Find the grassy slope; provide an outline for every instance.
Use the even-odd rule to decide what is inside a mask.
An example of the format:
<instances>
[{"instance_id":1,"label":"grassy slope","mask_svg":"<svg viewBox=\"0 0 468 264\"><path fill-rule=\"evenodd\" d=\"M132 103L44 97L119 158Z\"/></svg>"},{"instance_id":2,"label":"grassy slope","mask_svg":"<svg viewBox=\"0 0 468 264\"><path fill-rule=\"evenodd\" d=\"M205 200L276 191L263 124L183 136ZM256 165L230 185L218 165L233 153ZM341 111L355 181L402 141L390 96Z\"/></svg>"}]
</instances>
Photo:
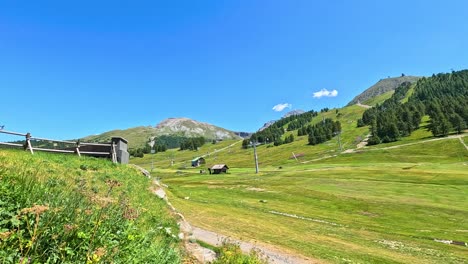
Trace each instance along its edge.
<instances>
[{"instance_id":1,"label":"grassy slope","mask_svg":"<svg viewBox=\"0 0 468 264\"><path fill-rule=\"evenodd\" d=\"M50 207L41 217L38 230L39 238L33 243L38 249L43 243L47 249L49 257L58 257L60 262L86 262L86 252L95 252L100 247L100 254L107 252L101 259L111 258L115 261L144 261L145 257L159 255L157 259L166 263L178 262L180 258L177 239L164 232L165 227L177 230L176 222L169 212L165 203L150 192L152 182L132 167L113 164L107 160L37 152L33 155L27 152L14 150L0 150L0 177L3 185L16 182L14 191L8 195L4 193L0 195L2 206L0 217L6 217L4 208L13 208L11 213L18 214L15 210L23 210L36 204ZM14 259L15 254L8 245L14 246L17 240L12 236L1 245L1 251ZM16 230L6 222L0 221L0 233ZM94 242L88 251L86 242L91 240L96 230L98 231ZM32 259L40 262L46 260L33 255L31 250ZM120 184L110 189L109 181L115 181ZM116 252L123 252L120 260L115 256ZM125 220L133 217L138 213L136 220ZM5 255L0 255L4 262L8 259ZM56 234L48 239L51 231ZM126 236L120 239L118 232ZM20 256L28 256L24 250ZM5 202L12 198L13 203ZM73 246L75 242L79 242L77 247ZM67 254L61 251L67 248ZM113 217L105 217L109 213ZM66 230L66 226L74 231Z\"/></svg>"},{"instance_id":2,"label":"grassy slope","mask_svg":"<svg viewBox=\"0 0 468 264\"><path fill-rule=\"evenodd\" d=\"M261 174L254 174L253 149L242 150L240 144L207 158L207 164L226 163L231 167L230 174L219 176L199 174L199 169L182 169L181 164L186 164L193 157L235 142L223 142L221 146L208 145L197 152L176 151L155 154L155 174L168 184L171 201L194 224L205 228L248 240L254 240L276 245L284 249L329 262L420 263L454 263L467 261L467 248L434 242L433 238L458 240L468 242L468 198L468 173L466 169L467 152L457 139L448 139L385 150L380 148L418 142L432 138L425 126L429 120L425 117L420 129L402 141L365 148L354 154L340 154L337 138L316 146L307 146L307 137L297 137L295 142L277 147L261 146L257 147ZM355 148L358 136L362 138L368 133L368 127L356 129L356 121L365 109L356 105L339 110L343 131L341 138L344 149ZM315 118L312 123L320 122L323 117L338 118L334 109ZM150 157L131 160L149 168ZM305 217L301 219L271 213L274 211ZM178 163L172 168L168 159L175 153ZM292 153L302 154L298 161L292 158Z\"/></svg>"},{"instance_id":3,"label":"grassy slope","mask_svg":"<svg viewBox=\"0 0 468 264\"><path fill-rule=\"evenodd\" d=\"M363 104L373 106L375 106L382 103L393 95L395 91L393 90L385 93L372 98L364 102ZM401 100L402 103L406 103L413 93L414 92L414 88L416 84L413 84L407 93L404 99Z\"/></svg>"},{"instance_id":4,"label":"grassy slope","mask_svg":"<svg viewBox=\"0 0 468 264\"><path fill-rule=\"evenodd\" d=\"M384 102L384 101L388 99L393 95L395 91L393 90L372 98L368 100L363 103L365 105L375 106Z\"/></svg>"},{"instance_id":5,"label":"grassy slope","mask_svg":"<svg viewBox=\"0 0 468 264\"><path fill-rule=\"evenodd\" d=\"M123 137L129 141L129 147L131 148L144 146L147 142L150 136L154 135L156 132L154 127L149 126L147 127L141 126L139 127L131 128L123 130L115 130L104 133L99 135L89 136L82 139L83 142L110 142L111 137Z\"/></svg>"}]
</instances>

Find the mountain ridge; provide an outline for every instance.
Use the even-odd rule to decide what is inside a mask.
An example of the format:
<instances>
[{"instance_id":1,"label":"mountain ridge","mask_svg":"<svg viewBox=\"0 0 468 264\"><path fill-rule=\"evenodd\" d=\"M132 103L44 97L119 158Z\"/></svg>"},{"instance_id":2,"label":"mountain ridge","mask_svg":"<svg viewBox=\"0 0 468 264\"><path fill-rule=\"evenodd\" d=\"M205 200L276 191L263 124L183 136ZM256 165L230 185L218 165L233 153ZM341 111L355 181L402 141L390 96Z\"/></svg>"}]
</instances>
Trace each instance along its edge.
<instances>
[{"instance_id":1,"label":"mountain ridge","mask_svg":"<svg viewBox=\"0 0 468 264\"><path fill-rule=\"evenodd\" d=\"M80 140L91 142L102 142L109 141L113 137L122 137L128 139L130 148L139 147L146 145L149 139L154 137L163 136L196 137L203 137L210 140L218 140L241 139L242 137L251 134L246 132L238 132L232 131L204 122L200 122L186 117L178 118L171 117L163 120L154 126L138 126L125 129L117 129L109 131L96 135L92 135L84 137Z\"/></svg>"},{"instance_id":2,"label":"mountain ridge","mask_svg":"<svg viewBox=\"0 0 468 264\"><path fill-rule=\"evenodd\" d=\"M366 101L385 93L394 90L398 87L405 82L413 84L423 77L417 76L405 76L403 75L399 77L390 77L385 79L381 79L376 83L358 95L353 98L346 106L350 106L359 103L365 104Z\"/></svg>"},{"instance_id":3,"label":"mountain ridge","mask_svg":"<svg viewBox=\"0 0 468 264\"><path fill-rule=\"evenodd\" d=\"M234 132L209 123L196 121L196 120L184 117L176 118L173 117L165 119L159 123L154 127L156 131L156 136L163 135L171 135L176 134L189 137L202 136L209 139L239 139L240 137Z\"/></svg>"}]
</instances>

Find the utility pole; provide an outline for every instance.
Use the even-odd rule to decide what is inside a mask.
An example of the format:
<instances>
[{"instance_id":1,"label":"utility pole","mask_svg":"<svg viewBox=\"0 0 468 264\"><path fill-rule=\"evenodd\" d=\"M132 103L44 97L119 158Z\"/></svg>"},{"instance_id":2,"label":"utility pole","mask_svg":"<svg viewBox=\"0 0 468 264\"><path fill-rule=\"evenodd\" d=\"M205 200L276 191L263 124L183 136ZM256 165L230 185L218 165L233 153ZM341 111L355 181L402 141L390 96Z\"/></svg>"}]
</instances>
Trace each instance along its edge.
<instances>
[{"instance_id":1,"label":"utility pole","mask_svg":"<svg viewBox=\"0 0 468 264\"><path fill-rule=\"evenodd\" d=\"M151 172L153 171L154 167L154 156L155 152L154 147L155 142L154 137L148 144L150 145L151 149L152 160L151 165Z\"/></svg>"},{"instance_id":2,"label":"utility pole","mask_svg":"<svg viewBox=\"0 0 468 264\"><path fill-rule=\"evenodd\" d=\"M259 170L258 162L258 158L256 150L256 142L253 142L254 152L255 166L256 170L256 174L258 174Z\"/></svg>"},{"instance_id":3,"label":"utility pole","mask_svg":"<svg viewBox=\"0 0 468 264\"><path fill-rule=\"evenodd\" d=\"M340 131L336 134L338 134L338 141L340 149L340 151L343 151L342 148L340 137L341 131Z\"/></svg>"}]
</instances>

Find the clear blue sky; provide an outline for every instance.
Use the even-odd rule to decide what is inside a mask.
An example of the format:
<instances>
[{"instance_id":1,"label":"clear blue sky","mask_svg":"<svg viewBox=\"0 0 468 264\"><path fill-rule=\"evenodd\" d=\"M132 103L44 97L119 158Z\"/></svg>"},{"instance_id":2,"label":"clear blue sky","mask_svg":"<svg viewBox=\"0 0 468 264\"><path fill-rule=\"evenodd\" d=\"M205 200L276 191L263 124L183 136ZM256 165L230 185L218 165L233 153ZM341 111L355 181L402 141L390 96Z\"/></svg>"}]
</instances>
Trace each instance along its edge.
<instances>
[{"instance_id":1,"label":"clear blue sky","mask_svg":"<svg viewBox=\"0 0 468 264\"><path fill-rule=\"evenodd\" d=\"M9 130L31 133L36 136L64 139L76 138L120 128L155 125L167 117L188 117L238 131L255 131L267 121L280 118L289 108L277 113L272 108L279 104L288 104L293 109L318 110L324 107L340 107L381 78L402 75L424 75L468 68L468 1L311 1L240 0L224 1L44 1L0 1L0 89L1 99L0 124ZM336 96L314 98L313 94L323 89Z\"/></svg>"}]
</instances>

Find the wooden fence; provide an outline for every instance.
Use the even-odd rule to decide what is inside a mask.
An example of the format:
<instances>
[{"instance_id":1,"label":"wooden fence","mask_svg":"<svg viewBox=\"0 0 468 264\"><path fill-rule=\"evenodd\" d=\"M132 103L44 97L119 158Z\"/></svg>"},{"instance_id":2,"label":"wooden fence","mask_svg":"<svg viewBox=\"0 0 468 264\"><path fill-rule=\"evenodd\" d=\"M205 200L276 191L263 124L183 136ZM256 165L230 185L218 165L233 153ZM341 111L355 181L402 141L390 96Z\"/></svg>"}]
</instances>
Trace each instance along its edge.
<instances>
[{"instance_id":1,"label":"wooden fence","mask_svg":"<svg viewBox=\"0 0 468 264\"><path fill-rule=\"evenodd\" d=\"M121 163L128 163L128 158L123 161L127 160L127 162L122 162L122 159L117 157L118 153L127 152L127 141L122 138L112 138L111 143L84 143L79 140L75 142L71 141L56 140L36 137L32 137L30 133L20 133L2 130L0 130L0 133L17 136L21 136L25 138L24 144L9 142L0 142L0 145L12 147L22 148L30 151L32 155L36 151L40 151L60 153L77 154L78 156L85 155L97 157L104 157L111 158L114 163L120 162ZM60 143L70 145L74 146L62 149L56 149L41 147L34 147L32 142L39 142ZM118 145L121 149L117 149Z\"/></svg>"}]
</instances>

